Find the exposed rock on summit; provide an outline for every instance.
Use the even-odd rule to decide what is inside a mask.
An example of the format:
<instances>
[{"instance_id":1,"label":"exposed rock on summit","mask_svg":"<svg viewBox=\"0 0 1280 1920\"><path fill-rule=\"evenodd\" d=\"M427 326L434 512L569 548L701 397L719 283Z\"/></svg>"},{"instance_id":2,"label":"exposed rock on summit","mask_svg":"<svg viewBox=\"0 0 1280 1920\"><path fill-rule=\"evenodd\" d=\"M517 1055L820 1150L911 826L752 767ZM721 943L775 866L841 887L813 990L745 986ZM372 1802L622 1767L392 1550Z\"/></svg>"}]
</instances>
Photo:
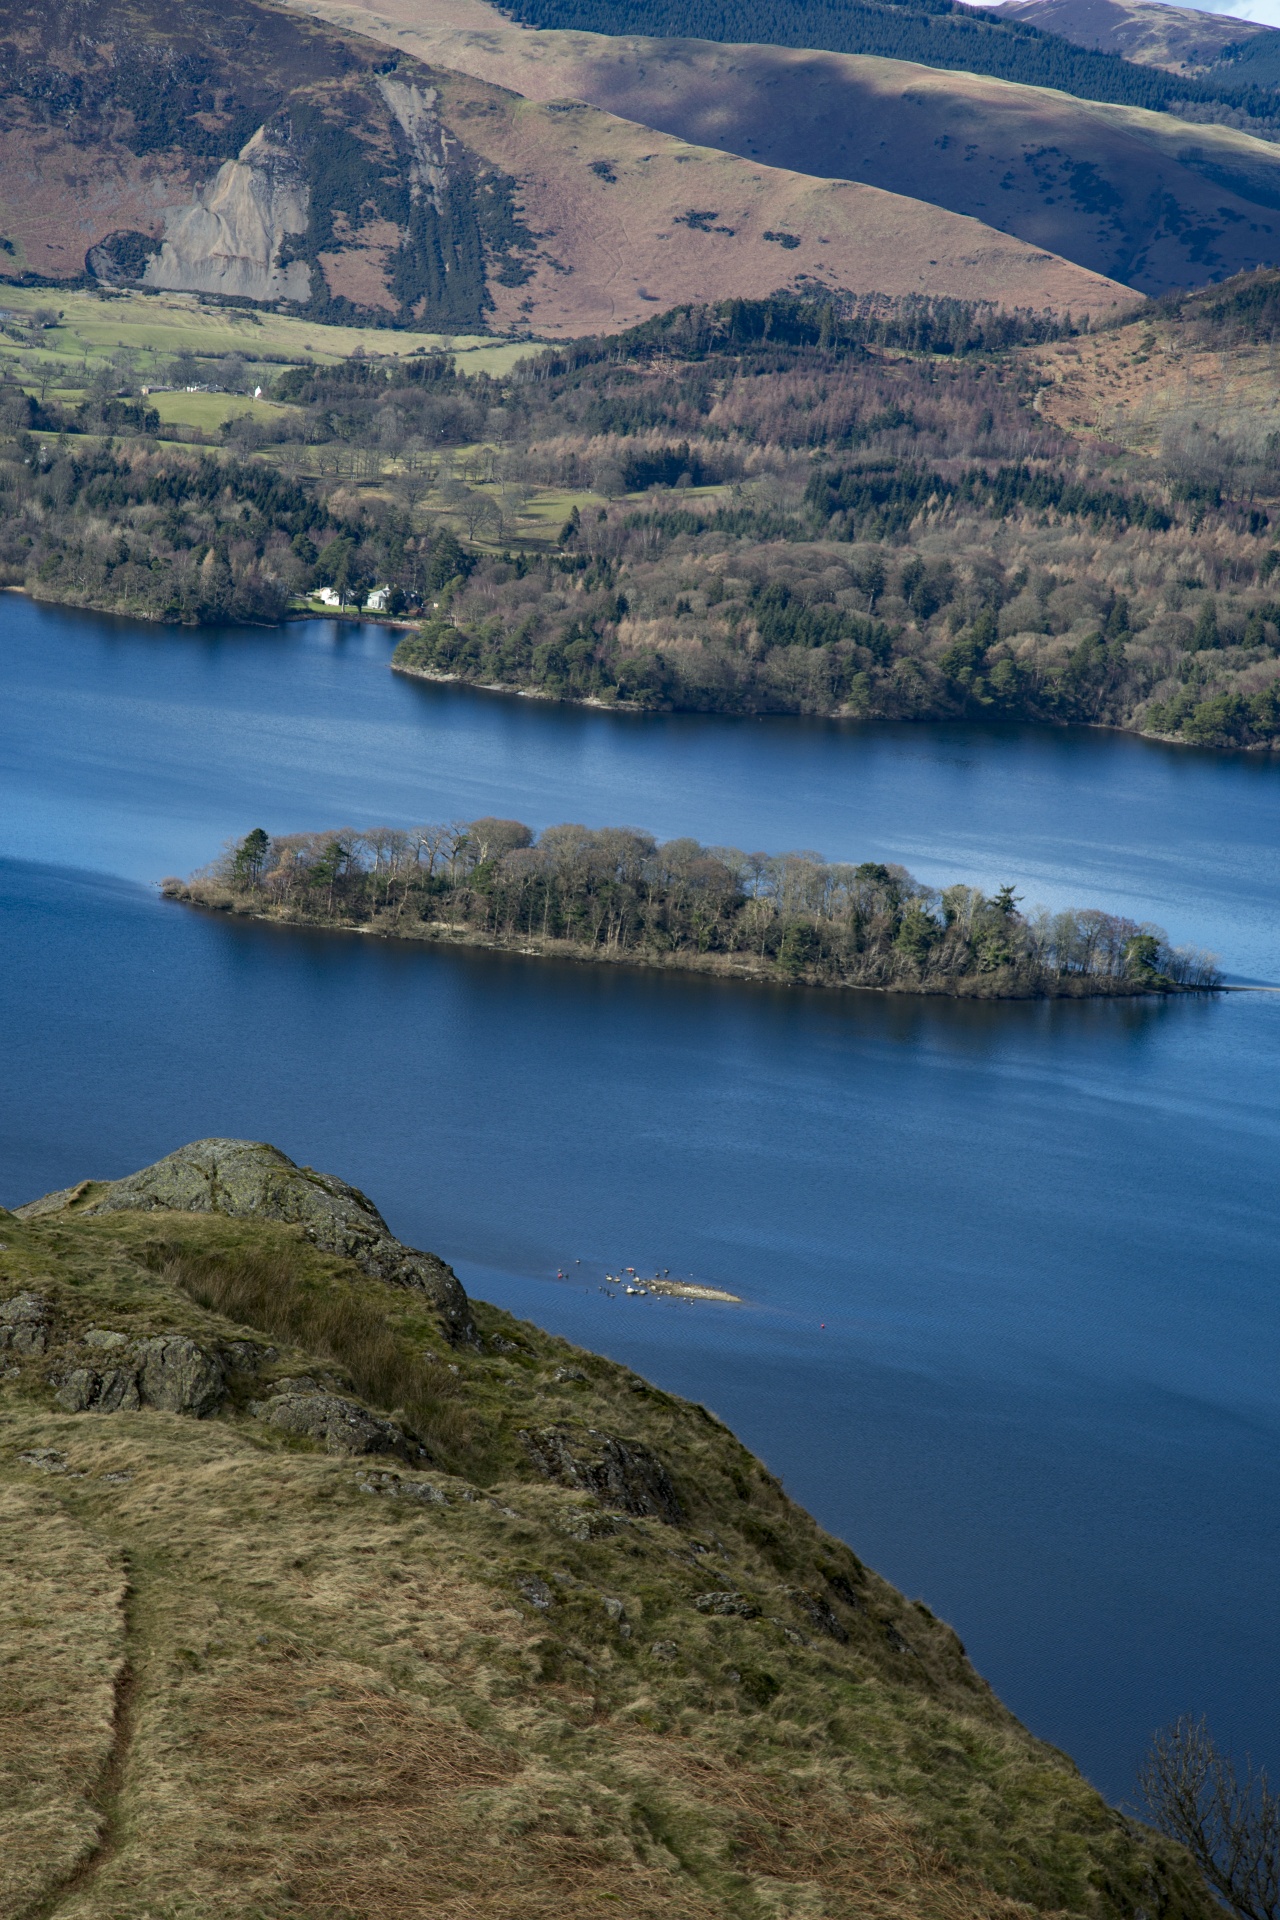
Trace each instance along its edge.
<instances>
[{"instance_id":1,"label":"exposed rock on summit","mask_svg":"<svg viewBox=\"0 0 1280 1920\"><path fill-rule=\"evenodd\" d=\"M295 1224L316 1248L348 1259L370 1276L427 1293L439 1310L453 1339L470 1340L474 1335L466 1294L450 1267L431 1254L408 1248L392 1235L381 1215L364 1194L344 1181L299 1165L268 1143L212 1138L189 1144L139 1173L106 1184L86 1183L45 1196L17 1210L21 1219L36 1219L72 1206L81 1218L121 1211L166 1211L210 1213Z\"/></svg>"}]
</instances>

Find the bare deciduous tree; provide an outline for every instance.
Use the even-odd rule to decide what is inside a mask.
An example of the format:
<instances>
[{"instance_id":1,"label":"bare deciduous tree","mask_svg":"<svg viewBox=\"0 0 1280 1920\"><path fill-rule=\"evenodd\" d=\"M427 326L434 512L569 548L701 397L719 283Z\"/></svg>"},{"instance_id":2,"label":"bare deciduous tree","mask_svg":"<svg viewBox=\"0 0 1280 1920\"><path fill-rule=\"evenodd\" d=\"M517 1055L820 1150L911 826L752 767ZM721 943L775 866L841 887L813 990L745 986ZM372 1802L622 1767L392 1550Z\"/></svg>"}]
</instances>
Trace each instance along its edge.
<instances>
[{"instance_id":1,"label":"bare deciduous tree","mask_svg":"<svg viewBox=\"0 0 1280 1920\"><path fill-rule=\"evenodd\" d=\"M1266 1773L1247 1762L1243 1779L1232 1761L1217 1748L1203 1719L1194 1722L1186 1715L1154 1737L1139 1776L1140 1789L1158 1827L1187 1848L1213 1891L1239 1920L1280 1920L1280 1795L1271 1790Z\"/></svg>"}]
</instances>

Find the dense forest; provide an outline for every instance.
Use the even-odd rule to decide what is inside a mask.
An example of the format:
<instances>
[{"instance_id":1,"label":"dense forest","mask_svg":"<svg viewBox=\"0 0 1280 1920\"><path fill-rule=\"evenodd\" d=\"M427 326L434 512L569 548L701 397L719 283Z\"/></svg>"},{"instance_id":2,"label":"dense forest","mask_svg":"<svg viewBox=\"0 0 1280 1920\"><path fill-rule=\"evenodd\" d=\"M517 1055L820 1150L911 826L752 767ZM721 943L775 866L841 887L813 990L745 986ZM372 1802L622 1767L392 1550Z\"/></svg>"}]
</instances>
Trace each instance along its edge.
<instances>
[{"instance_id":1,"label":"dense forest","mask_svg":"<svg viewBox=\"0 0 1280 1920\"><path fill-rule=\"evenodd\" d=\"M322 588L354 609L378 586L383 610L409 626L395 663L405 671L647 708L909 719L988 715L1133 727L1204 745L1266 746L1280 741L1280 592L1274 448L1247 424L1170 435L1143 457L1068 436L1038 409L1041 351L1075 351L1060 324L940 301L823 302L784 298L678 311L622 335L534 353L502 378L462 373L448 352L259 368L190 360L179 373L230 388L264 380L273 405L231 419L219 436L160 426L154 401L112 364L71 392L9 375L0 391L0 581L50 599L171 621L276 620ZM1280 274L1263 274L1149 310L1190 339L1268 341L1280 323Z\"/></svg>"},{"instance_id":2,"label":"dense forest","mask_svg":"<svg viewBox=\"0 0 1280 1920\"><path fill-rule=\"evenodd\" d=\"M599 33L776 45L878 56L989 75L1024 84L1061 90L1081 98L1211 118L1235 118L1259 133L1280 125L1280 111L1268 69L1243 60L1194 81L1131 62L1117 55L1080 47L1054 34L949 0L766 0L600 0L501 0L502 11L525 26Z\"/></svg>"},{"instance_id":3,"label":"dense forest","mask_svg":"<svg viewBox=\"0 0 1280 1920\"><path fill-rule=\"evenodd\" d=\"M270 837L257 828L192 882L165 881L165 894L191 903L322 925L361 927L395 937L466 938L524 953L566 953L581 959L695 969L800 984L988 997L1166 992L1215 986L1219 978L1211 956L1170 946L1163 929L1094 910L1022 914L1012 885L989 898L970 885L928 890L897 865L832 864L807 851L773 856L678 839L661 845L643 831L560 825L536 835L520 822L490 818L403 830L384 829Z\"/></svg>"}]
</instances>

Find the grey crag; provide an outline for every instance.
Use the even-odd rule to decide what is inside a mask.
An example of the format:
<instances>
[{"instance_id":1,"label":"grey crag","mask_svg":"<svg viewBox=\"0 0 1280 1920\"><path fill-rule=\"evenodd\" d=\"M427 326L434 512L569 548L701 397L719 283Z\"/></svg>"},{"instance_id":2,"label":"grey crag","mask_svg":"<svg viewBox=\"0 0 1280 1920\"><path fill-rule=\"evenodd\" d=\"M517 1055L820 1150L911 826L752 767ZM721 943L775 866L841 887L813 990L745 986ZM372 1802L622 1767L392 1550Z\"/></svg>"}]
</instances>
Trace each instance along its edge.
<instances>
[{"instance_id":1,"label":"grey crag","mask_svg":"<svg viewBox=\"0 0 1280 1920\"><path fill-rule=\"evenodd\" d=\"M342 1180L296 1164L277 1148L261 1142L211 1138L188 1144L134 1175L109 1183L86 1182L45 1196L17 1210L21 1219L32 1220L72 1207L81 1218L121 1211L172 1211L220 1214L296 1224L316 1248L348 1259L372 1277L425 1292L440 1310L453 1340L470 1340L475 1336L467 1296L450 1267L433 1255L408 1248L393 1236L377 1209L362 1192Z\"/></svg>"}]
</instances>

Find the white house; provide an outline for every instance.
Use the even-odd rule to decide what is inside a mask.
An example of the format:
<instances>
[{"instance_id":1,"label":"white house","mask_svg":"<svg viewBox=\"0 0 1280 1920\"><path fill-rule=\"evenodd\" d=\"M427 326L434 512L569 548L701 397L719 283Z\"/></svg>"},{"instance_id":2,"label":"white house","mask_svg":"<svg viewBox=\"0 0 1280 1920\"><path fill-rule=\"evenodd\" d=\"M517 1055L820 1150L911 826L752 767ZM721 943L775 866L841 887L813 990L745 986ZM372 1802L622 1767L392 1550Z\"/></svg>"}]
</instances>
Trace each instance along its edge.
<instances>
[{"instance_id":1,"label":"white house","mask_svg":"<svg viewBox=\"0 0 1280 1920\"><path fill-rule=\"evenodd\" d=\"M365 605L367 611L385 612L390 600L391 589L387 586L375 586L367 597Z\"/></svg>"},{"instance_id":2,"label":"white house","mask_svg":"<svg viewBox=\"0 0 1280 1920\"><path fill-rule=\"evenodd\" d=\"M318 590L316 596L323 605L334 608L339 608L342 603L340 595L334 588L325 587Z\"/></svg>"}]
</instances>

